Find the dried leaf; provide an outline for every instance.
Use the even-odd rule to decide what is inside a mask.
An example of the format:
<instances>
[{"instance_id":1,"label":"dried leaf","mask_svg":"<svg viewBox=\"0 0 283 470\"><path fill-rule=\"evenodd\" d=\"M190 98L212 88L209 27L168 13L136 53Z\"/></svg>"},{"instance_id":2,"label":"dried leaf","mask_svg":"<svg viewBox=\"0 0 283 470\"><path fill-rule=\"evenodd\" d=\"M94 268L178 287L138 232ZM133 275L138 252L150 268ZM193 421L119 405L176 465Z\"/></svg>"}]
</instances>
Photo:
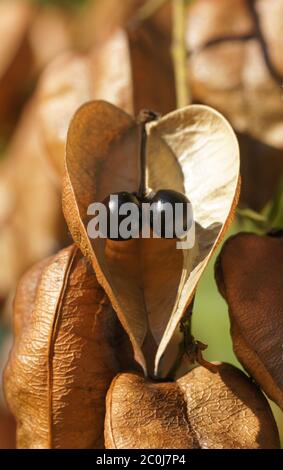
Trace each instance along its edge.
<instances>
[{"instance_id":1,"label":"dried leaf","mask_svg":"<svg viewBox=\"0 0 283 470\"><path fill-rule=\"evenodd\" d=\"M71 246L33 268L20 283L15 302L15 343L5 373L5 390L7 401L17 421L17 445L21 448L103 448L103 429L105 406L105 396L111 380L121 368L135 368L128 340L119 324L106 295L98 284L93 270L76 247ZM26 296L34 288L32 299Z\"/></svg>"},{"instance_id":2,"label":"dried leaf","mask_svg":"<svg viewBox=\"0 0 283 470\"><path fill-rule=\"evenodd\" d=\"M24 328L29 327L38 289L41 279L41 275L44 269L48 267L51 259L46 258L31 267L22 277L18 282L13 307L15 313L13 317L13 333L16 338L20 336Z\"/></svg>"},{"instance_id":3,"label":"dried leaf","mask_svg":"<svg viewBox=\"0 0 283 470\"><path fill-rule=\"evenodd\" d=\"M236 449L251 448L280 448L276 425L267 401L258 388L241 372L234 367L227 364L220 364L216 375L202 367L198 367L174 383L158 383L147 381L141 376L131 373L120 374L113 381L107 395L106 408L105 435L106 448L117 449L136 448L143 449L206 448L210 449L221 448L232 448Z\"/></svg>"},{"instance_id":4,"label":"dried leaf","mask_svg":"<svg viewBox=\"0 0 283 470\"><path fill-rule=\"evenodd\" d=\"M255 379L269 397L277 403L283 410L283 384L282 353L283 331L283 301L282 297L283 285L283 240L270 237L262 237L254 234L240 233L226 242L221 251L216 266L216 280L220 291L228 303L231 326L231 332L234 350L239 360Z\"/></svg>"},{"instance_id":5,"label":"dried leaf","mask_svg":"<svg viewBox=\"0 0 283 470\"><path fill-rule=\"evenodd\" d=\"M40 82L38 92L38 102L41 128L44 143L48 152L49 157L59 177L63 175L65 149L67 132L71 118L80 105L92 99L104 99L120 107L129 113L134 115L142 108L152 108L165 113L175 108L174 78L169 55L168 43L165 37L150 25L146 25L127 30L117 29L104 43L93 49L89 55L83 56L67 54L58 58L45 71Z\"/></svg>"},{"instance_id":6,"label":"dried leaf","mask_svg":"<svg viewBox=\"0 0 283 470\"><path fill-rule=\"evenodd\" d=\"M258 0L254 1L236 0L195 0L189 10L187 26L187 45L189 56L188 77L195 99L215 107L229 119L236 130L250 135L269 145L282 149L283 145L282 76L283 72L280 50L282 50L282 30L283 0Z\"/></svg>"},{"instance_id":7,"label":"dried leaf","mask_svg":"<svg viewBox=\"0 0 283 470\"><path fill-rule=\"evenodd\" d=\"M157 373L160 360L177 325L191 301L198 281L211 255L229 223L238 198L239 168L238 146L233 131L220 114L205 106L191 106L172 113L148 125L148 184L151 189L169 188L186 193L192 204L196 226L196 241L192 250L176 249L176 240L164 239L134 239L123 243L99 238L90 241L87 234L87 226L90 218L87 214L88 206L94 202L101 202L109 194L120 191L137 191L139 185L138 126L131 117L111 104L101 101L96 101L82 106L73 119L69 129L67 144L66 171L63 199L64 213L73 238L83 252L92 262L99 281L105 289L122 324L128 333L134 348L136 359L146 372L145 348L147 343L151 343L151 351L147 358L149 370L156 352L155 373Z\"/></svg>"}]
</instances>

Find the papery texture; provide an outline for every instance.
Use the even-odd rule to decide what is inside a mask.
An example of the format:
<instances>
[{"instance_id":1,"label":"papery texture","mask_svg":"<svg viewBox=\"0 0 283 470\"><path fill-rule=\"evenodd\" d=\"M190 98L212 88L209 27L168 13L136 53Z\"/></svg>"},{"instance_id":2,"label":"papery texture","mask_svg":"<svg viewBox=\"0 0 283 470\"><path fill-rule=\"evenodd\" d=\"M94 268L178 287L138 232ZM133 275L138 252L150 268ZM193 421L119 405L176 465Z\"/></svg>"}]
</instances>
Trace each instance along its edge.
<instances>
[{"instance_id":1,"label":"papery texture","mask_svg":"<svg viewBox=\"0 0 283 470\"><path fill-rule=\"evenodd\" d=\"M267 401L258 388L241 372L234 367L227 364L220 364L217 373L213 373L202 367L198 367L174 383L156 383L147 381L139 375L127 373L118 375L113 381L107 395L107 408L105 424L105 437L106 447L112 449L141 448L160 449L227 448L241 449L248 448L279 448L279 440L276 425Z\"/></svg>"},{"instance_id":2,"label":"papery texture","mask_svg":"<svg viewBox=\"0 0 283 470\"><path fill-rule=\"evenodd\" d=\"M121 327L106 295L97 282L96 277L90 265L75 246L71 246L33 268L23 279L19 286L15 302L14 316L15 320L15 341L5 373L5 393L10 408L17 420L17 445L21 448L104 448L103 434L105 405L105 396L111 380L120 369L135 368L129 341Z\"/></svg>"},{"instance_id":3,"label":"papery texture","mask_svg":"<svg viewBox=\"0 0 283 470\"><path fill-rule=\"evenodd\" d=\"M231 220L238 197L239 185L239 155L237 141L231 128L222 116L210 108L202 106L191 106L171 113L157 121L148 125L148 155L147 174L149 187L155 191L162 188L172 189L185 193L192 203L195 225L195 239L192 249L177 249L176 240L151 238L141 238L122 243L101 238L89 239L87 230L90 219L88 208L93 202L102 202L107 195L120 191L137 191L140 177L138 125L129 115L110 104L102 101L94 101L81 107L73 119L68 134L63 202L65 216L74 240L93 264L99 281L107 292L116 311L133 344L137 361L146 369L145 351L147 344L151 344L149 361L153 361L156 352L155 366L151 364L157 374L161 357L179 321L191 302L197 283L213 251Z\"/></svg>"},{"instance_id":4,"label":"papery texture","mask_svg":"<svg viewBox=\"0 0 283 470\"><path fill-rule=\"evenodd\" d=\"M195 99L215 107L227 117L237 131L247 133L261 141L272 146L283 149L282 131L283 127L282 94L281 88L283 72L280 52L282 48L282 26L283 0L196 0L189 9L187 23L188 73L188 78Z\"/></svg>"}]
</instances>

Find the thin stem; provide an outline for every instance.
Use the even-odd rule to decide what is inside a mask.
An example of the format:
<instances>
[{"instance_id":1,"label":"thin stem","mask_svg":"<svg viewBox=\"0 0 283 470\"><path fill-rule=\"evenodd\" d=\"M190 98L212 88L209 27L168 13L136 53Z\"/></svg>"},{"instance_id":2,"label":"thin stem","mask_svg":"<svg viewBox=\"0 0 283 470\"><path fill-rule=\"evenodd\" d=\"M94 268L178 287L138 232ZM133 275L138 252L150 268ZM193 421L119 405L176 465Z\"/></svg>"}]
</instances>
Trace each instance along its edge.
<instances>
[{"instance_id":1,"label":"thin stem","mask_svg":"<svg viewBox=\"0 0 283 470\"><path fill-rule=\"evenodd\" d=\"M167 380L174 380L181 364L184 356L186 355L188 360L190 364L198 363L212 372L216 372L217 369L215 365L207 361L203 358L202 353L208 346L199 341L195 339L191 332L193 307L194 303L194 299L193 299L186 313L182 319L180 323L180 332L182 333L183 337L179 345L177 356L174 363L171 368L167 376Z\"/></svg>"},{"instance_id":2,"label":"thin stem","mask_svg":"<svg viewBox=\"0 0 283 470\"><path fill-rule=\"evenodd\" d=\"M174 363L168 373L166 379L168 381L174 381L178 370L181 365L183 358L185 354L185 350L184 346L183 341L179 344L178 352L175 360Z\"/></svg>"},{"instance_id":3,"label":"thin stem","mask_svg":"<svg viewBox=\"0 0 283 470\"><path fill-rule=\"evenodd\" d=\"M139 10L137 14L137 19L141 21L143 21L155 14L168 0L148 0Z\"/></svg>"},{"instance_id":4,"label":"thin stem","mask_svg":"<svg viewBox=\"0 0 283 470\"><path fill-rule=\"evenodd\" d=\"M174 67L176 92L177 105L178 109L186 106L191 102L191 98L187 81L187 57L185 39L185 15L186 9L184 0L172 0L173 14L173 42L172 51Z\"/></svg>"},{"instance_id":5,"label":"thin stem","mask_svg":"<svg viewBox=\"0 0 283 470\"><path fill-rule=\"evenodd\" d=\"M154 112L150 110L142 110L139 115L138 119L140 132L140 175L141 173L140 180L140 186L138 192L138 197L142 199L146 196L146 166L147 140L146 125L147 123L158 119L159 114Z\"/></svg>"},{"instance_id":6,"label":"thin stem","mask_svg":"<svg viewBox=\"0 0 283 470\"><path fill-rule=\"evenodd\" d=\"M140 178L140 186L138 192L138 197L140 198L144 198L146 191L146 148L147 138L145 126L146 124L145 122L141 122L140 125Z\"/></svg>"},{"instance_id":7,"label":"thin stem","mask_svg":"<svg viewBox=\"0 0 283 470\"><path fill-rule=\"evenodd\" d=\"M183 358L187 351L190 346L194 343L194 339L191 333L191 329L192 323L191 324L194 302L194 297L187 311L184 316L181 320L180 325L180 331L182 335L182 339L179 345L178 352L175 360L172 366L167 375L169 380L174 380L177 372L182 362Z\"/></svg>"}]
</instances>

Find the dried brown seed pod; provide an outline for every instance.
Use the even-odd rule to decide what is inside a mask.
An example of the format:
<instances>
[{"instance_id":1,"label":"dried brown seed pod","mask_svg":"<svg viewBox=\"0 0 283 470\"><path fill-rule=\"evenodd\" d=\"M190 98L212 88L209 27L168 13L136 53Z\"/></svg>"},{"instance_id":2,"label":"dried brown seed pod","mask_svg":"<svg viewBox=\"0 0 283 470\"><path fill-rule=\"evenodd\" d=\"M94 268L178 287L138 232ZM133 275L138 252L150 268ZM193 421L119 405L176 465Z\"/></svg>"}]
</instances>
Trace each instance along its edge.
<instances>
[{"instance_id":1,"label":"dried brown seed pod","mask_svg":"<svg viewBox=\"0 0 283 470\"><path fill-rule=\"evenodd\" d=\"M221 293L228 303L231 326L231 332L234 350L239 360L259 384L267 395L283 409L282 341L283 335L283 301L282 297L283 285L283 242L280 238L264 237L247 233L241 233L229 239L224 245L217 261L215 270L218 287Z\"/></svg>"},{"instance_id":2,"label":"dried brown seed pod","mask_svg":"<svg viewBox=\"0 0 283 470\"><path fill-rule=\"evenodd\" d=\"M90 265L74 245L37 265L24 277L18 288L15 303L15 341L5 373L5 393L10 408L17 420L17 445L21 448L102 448L104 444L103 439L105 396L111 381L118 370L135 367L129 342L121 327L106 295L97 282L96 277Z\"/></svg>"},{"instance_id":3,"label":"dried brown seed pod","mask_svg":"<svg viewBox=\"0 0 283 470\"><path fill-rule=\"evenodd\" d=\"M174 383L159 383L148 381L135 373L126 373L118 375L113 381L107 395L106 407L105 434L106 448L116 449L135 448L168 449L179 448L223 448L245 449L250 448L264 448L268 449L280 447L278 433L273 416L267 401L258 388L239 370L229 364L219 364L217 368L217 373L212 373L202 367L198 367Z\"/></svg>"},{"instance_id":4,"label":"dried brown seed pod","mask_svg":"<svg viewBox=\"0 0 283 470\"><path fill-rule=\"evenodd\" d=\"M279 183L283 168L282 150L283 146L283 119L282 96L283 69L279 59L282 48L282 26L283 0L196 0L190 3L187 20L188 80L195 102L200 102L214 107L226 116L239 135L241 162L242 188L241 199L243 203L260 211L274 195L274 189Z\"/></svg>"},{"instance_id":5,"label":"dried brown seed pod","mask_svg":"<svg viewBox=\"0 0 283 470\"><path fill-rule=\"evenodd\" d=\"M135 192L139 189L140 177L138 142L138 125L129 115L112 105L103 101L94 101L81 107L72 120L67 138L66 171L63 194L64 213L73 238L83 252L92 262L99 281L105 289L122 324L129 335L134 348L136 360L141 364L145 371L154 369L158 373L160 360L175 329L192 300L197 283L211 255L231 220L238 196L239 186L239 157L237 141L231 127L220 114L205 106L191 106L171 113L159 120L147 124L148 160L148 186L155 191L161 188L172 189L184 193L192 203L196 227L195 242L190 250L176 248L176 241L171 239L139 238L120 243L98 238L92 240L88 237L87 228L90 218L87 213L90 204L103 201L108 195L121 191ZM147 345L151 343L150 354L146 354Z\"/></svg>"},{"instance_id":6,"label":"dried brown seed pod","mask_svg":"<svg viewBox=\"0 0 283 470\"><path fill-rule=\"evenodd\" d=\"M37 95L41 128L44 143L51 161L59 177L63 175L65 147L67 132L72 116L81 104L94 99L104 99L118 106L133 115L137 115L141 108L151 108L160 112L165 113L175 108L174 76L170 58L168 38L152 25L146 23L140 26L124 29L116 29L106 41L93 48L90 54L83 56L67 54L56 59L46 70L41 78Z\"/></svg>"},{"instance_id":7,"label":"dried brown seed pod","mask_svg":"<svg viewBox=\"0 0 283 470\"><path fill-rule=\"evenodd\" d=\"M187 26L187 44L189 56L189 71L188 75L194 96L198 100L215 107L227 117L237 131L246 133L271 146L283 149L283 136L282 84L283 72L282 63L279 51L282 49L282 26L283 0L195 0L189 10Z\"/></svg>"}]
</instances>

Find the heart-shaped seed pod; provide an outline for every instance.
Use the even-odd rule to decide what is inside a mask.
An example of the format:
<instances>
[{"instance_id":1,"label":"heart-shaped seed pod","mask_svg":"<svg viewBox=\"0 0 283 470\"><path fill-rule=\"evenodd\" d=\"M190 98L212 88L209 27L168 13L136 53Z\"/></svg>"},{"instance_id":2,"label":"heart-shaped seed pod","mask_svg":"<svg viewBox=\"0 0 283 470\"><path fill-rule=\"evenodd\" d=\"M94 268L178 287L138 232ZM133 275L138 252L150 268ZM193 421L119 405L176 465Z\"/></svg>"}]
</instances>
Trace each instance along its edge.
<instances>
[{"instance_id":1,"label":"heart-shaped seed pod","mask_svg":"<svg viewBox=\"0 0 283 470\"><path fill-rule=\"evenodd\" d=\"M40 263L25 275L18 288L15 303L15 325L14 329L15 341L5 373L5 393L9 406L17 421L17 445L21 448L104 448L103 434L105 407L105 396L110 383L117 372L128 368L135 369L131 347L127 337L120 325L107 297L97 282L96 277L90 265L74 245L63 250L53 257Z\"/></svg>"},{"instance_id":2,"label":"heart-shaped seed pod","mask_svg":"<svg viewBox=\"0 0 283 470\"><path fill-rule=\"evenodd\" d=\"M264 448L268 449L280 447L278 433L273 416L267 401L258 388L239 370L229 364L219 364L217 368L217 373L213 373L202 367L197 367L176 382L166 383L159 383L148 381L144 378L134 373L126 373L118 375L113 381L107 395L106 405L105 438L106 448L116 449L137 448L166 449L181 448L191 449L202 448L211 449L220 448L249 449Z\"/></svg>"},{"instance_id":3,"label":"heart-shaped seed pod","mask_svg":"<svg viewBox=\"0 0 283 470\"><path fill-rule=\"evenodd\" d=\"M246 233L241 233L229 239L223 247L215 267L216 280L221 293L228 303L231 326L231 332L234 350L239 360L259 384L267 395L283 409L283 378L282 355L283 327L283 243L283 239Z\"/></svg>"},{"instance_id":4,"label":"heart-shaped seed pod","mask_svg":"<svg viewBox=\"0 0 283 470\"><path fill-rule=\"evenodd\" d=\"M129 28L128 30L118 29L103 43L92 49L91 53L87 56L67 54L55 60L44 72L40 81L38 92L39 121L44 142L51 162L60 178L63 174L65 149L67 132L71 119L76 110L84 103L93 99L104 99L118 106L130 114L135 115L143 108L149 108L165 113L175 108L174 76L170 58L168 39L148 22L139 26Z\"/></svg>"},{"instance_id":5,"label":"heart-shaped seed pod","mask_svg":"<svg viewBox=\"0 0 283 470\"><path fill-rule=\"evenodd\" d=\"M179 249L174 239L141 238L120 242L100 238L90 239L86 230L91 219L87 210L93 202L102 202L108 195L122 191L137 192L140 182L138 125L128 114L108 103L101 101L94 101L81 107L73 118L68 133L66 157L66 172L63 194L64 213L73 238L83 252L92 262L99 281L107 293L133 345L136 360L140 363L145 371L155 369L155 374L159 373L159 362L178 324L191 302L197 284L216 246L230 222L237 202L239 186L239 155L237 142L231 127L220 114L205 106L191 106L171 113L159 120L147 124L147 185L155 192L163 188L175 190L186 195L192 204L195 224L195 238L190 249ZM150 353L145 352L150 344Z\"/></svg>"},{"instance_id":6,"label":"heart-shaped seed pod","mask_svg":"<svg viewBox=\"0 0 283 470\"><path fill-rule=\"evenodd\" d=\"M237 131L246 133L273 147L283 148L283 127L282 84L283 72L281 52L282 46L282 30L283 0L195 0L189 10L187 25L187 45L189 57L188 79L195 99L215 107L227 117Z\"/></svg>"},{"instance_id":7,"label":"heart-shaped seed pod","mask_svg":"<svg viewBox=\"0 0 283 470\"><path fill-rule=\"evenodd\" d=\"M0 114L1 138L5 137L9 134L19 115L19 109L22 103L23 97L26 91L31 74L32 55L28 39L28 32L33 16L33 7L27 2L19 2L16 0L2 0L0 3Z\"/></svg>"}]
</instances>

